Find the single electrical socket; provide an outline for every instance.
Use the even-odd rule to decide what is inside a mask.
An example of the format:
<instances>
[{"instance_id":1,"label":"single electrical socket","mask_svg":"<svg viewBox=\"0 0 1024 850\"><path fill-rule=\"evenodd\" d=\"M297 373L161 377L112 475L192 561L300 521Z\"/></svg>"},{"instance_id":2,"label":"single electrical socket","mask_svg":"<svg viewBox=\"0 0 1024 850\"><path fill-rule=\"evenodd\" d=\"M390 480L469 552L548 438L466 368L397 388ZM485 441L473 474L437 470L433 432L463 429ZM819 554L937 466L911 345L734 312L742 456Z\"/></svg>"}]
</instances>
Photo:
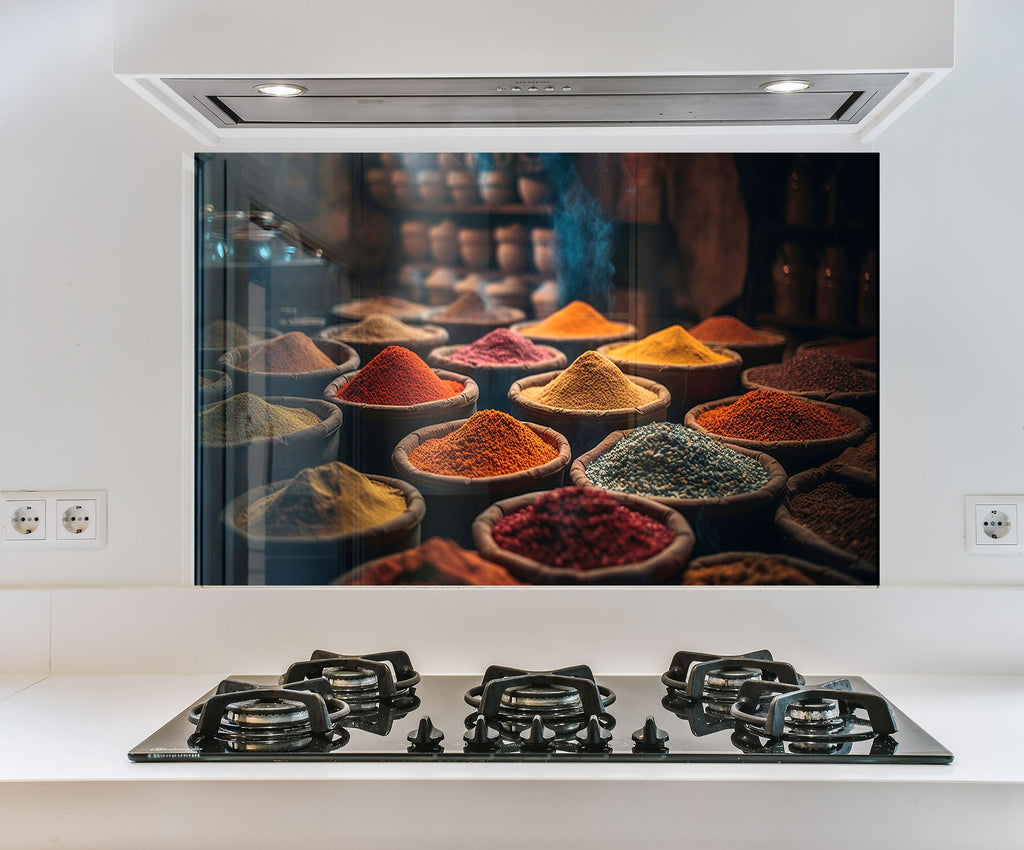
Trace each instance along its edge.
<instances>
[{"instance_id":1,"label":"single electrical socket","mask_svg":"<svg viewBox=\"0 0 1024 850\"><path fill-rule=\"evenodd\" d=\"M965 540L967 551L971 554L1000 555L1024 554L1024 539L1019 530L1019 521L1024 515L1024 496L965 496Z\"/></svg>"},{"instance_id":2,"label":"single electrical socket","mask_svg":"<svg viewBox=\"0 0 1024 850\"><path fill-rule=\"evenodd\" d=\"M27 491L0 491L0 503L3 507L3 533L0 538L3 547L43 549L103 548L106 544L107 497L105 491Z\"/></svg>"},{"instance_id":3,"label":"single electrical socket","mask_svg":"<svg viewBox=\"0 0 1024 850\"><path fill-rule=\"evenodd\" d=\"M44 541L46 537L46 500L26 499L15 500L11 499L4 499L4 511L6 520L5 529L5 538L23 541Z\"/></svg>"}]
</instances>

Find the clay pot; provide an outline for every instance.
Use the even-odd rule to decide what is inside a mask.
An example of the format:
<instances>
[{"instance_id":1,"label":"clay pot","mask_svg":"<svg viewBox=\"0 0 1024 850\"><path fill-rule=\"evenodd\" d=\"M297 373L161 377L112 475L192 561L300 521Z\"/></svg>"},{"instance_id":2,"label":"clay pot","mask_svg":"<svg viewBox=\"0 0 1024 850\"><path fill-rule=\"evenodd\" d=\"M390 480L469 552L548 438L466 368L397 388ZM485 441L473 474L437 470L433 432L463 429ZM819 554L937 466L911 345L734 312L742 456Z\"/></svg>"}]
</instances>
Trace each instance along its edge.
<instances>
[{"instance_id":1,"label":"clay pot","mask_svg":"<svg viewBox=\"0 0 1024 850\"><path fill-rule=\"evenodd\" d=\"M444 203L448 200L448 194L440 170L425 170L419 172L416 177L419 195L424 203L434 205Z\"/></svg>"},{"instance_id":2,"label":"clay pot","mask_svg":"<svg viewBox=\"0 0 1024 850\"><path fill-rule=\"evenodd\" d=\"M445 178L449 193L454 204L462 206L467 206L475 204L479 201L475 179L469 171L454 170L448 172Z\"/></svg>"},{"instance_id":3,"label":"clay pot","mask_svg":"<svg viewBox=\"0 0 1024 850\"><path fill-rule=\"evenodd\" d=\"M551 188L549 184L544 178L526 175L520 175L517 180L517 190L522 203L529 206L534 206L547 202L551 196Z\"/></svg>"},{"instance_id":4,"label":"clay pot","mask_svg":"<svg viewBox=\"0 0 1024 850\"><path fill-rule=\"evenodd\" d=\"M460 255L465 265L471 268L484 269L490 265L491 253L491 232L486 229L464 228L458 232L458 242Z\"/></svg>"},{"instance_id":5,"label":"clay pot","mask_svg":"<svg viewBox=\"0 0 1024 850\"><path fill-rule=\"evenodd\" d=\"M533 262L538 272L545 277L551 277L555 276L556 251L555 233L553 229L545 228L534 228L530 234L533 247Z\"/></svg>"},{"instance_id":6,"label":"clay pot","mask_svg":"<svg viewBox=\"0 0 1024 850\"><path fill-rule=\"evenodd\" d=\"M418 195L410 173L404 169L395 169L390 174L392 193L395 201L400 204L407 205L414 203L417 199Z\"/></svg>"},{"instance_id":7,"label":"clay pot","mask_svg":"<svg viewBox=\"0 0 1024 850\"><path fill-rule=\"evenodd\" d=\"M480 196L485 204L496 206L511 203L514 197L514 188L511 176L502 172L494 171L485 171L480 173L478 180Z\"/></svg>"},{"instance_id":8,"label":"clay pot","mask_svg":"<svg viewBox=\"0 0 1024 850\"><path fill-rule=\"evenodd\" d=\"M409 260L415 262L422 262L427 260L429 243L428 238L428 229L425 222L415 221L407 221L402 224L400 230L400 236L403 255Z\"/></svg>"}]
</instances>

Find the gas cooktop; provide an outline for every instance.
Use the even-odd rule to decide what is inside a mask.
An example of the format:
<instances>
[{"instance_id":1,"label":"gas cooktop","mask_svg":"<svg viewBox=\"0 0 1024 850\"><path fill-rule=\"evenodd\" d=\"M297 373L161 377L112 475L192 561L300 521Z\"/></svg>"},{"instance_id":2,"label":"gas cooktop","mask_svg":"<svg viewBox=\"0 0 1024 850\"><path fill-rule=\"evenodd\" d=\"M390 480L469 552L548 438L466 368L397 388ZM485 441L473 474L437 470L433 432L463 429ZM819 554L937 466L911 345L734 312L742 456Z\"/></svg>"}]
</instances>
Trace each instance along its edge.
<instances>
[{"instance_id":1,"label":"gas cooktop","mask_svg":"<svg viewBox=\"0 0 1024 850\"><path fill-rule=\"evenodd\" d=\"M774 660L767 650L734 656L678 651L663 676L596 676L586 665L537 672L493 665L481 676L419 676L405 651L352 656L319 650L278 676L235 676L225 680L128 753L133 761L197 760L462 761L557 761L950 763L953 755L859 676L804 677L791 664Z\"/></svg>"}]
</instances>

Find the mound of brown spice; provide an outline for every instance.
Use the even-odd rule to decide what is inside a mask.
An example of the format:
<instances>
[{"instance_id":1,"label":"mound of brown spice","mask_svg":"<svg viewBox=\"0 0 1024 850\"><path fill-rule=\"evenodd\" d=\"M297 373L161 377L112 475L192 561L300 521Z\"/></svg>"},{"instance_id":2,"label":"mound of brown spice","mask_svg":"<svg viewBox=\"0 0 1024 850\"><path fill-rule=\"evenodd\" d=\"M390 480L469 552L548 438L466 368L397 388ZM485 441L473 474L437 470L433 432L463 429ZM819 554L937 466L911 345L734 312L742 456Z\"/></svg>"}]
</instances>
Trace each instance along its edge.
<instances>
[{"instance_id":1,"label":"mound of brown spice","mask_svg":"<svg viewBox=\"0 0 1024 850\"><path fill-rule=\"evenodd\" d=\"M783 392L757 390L745 394L734 403L709 409L696 418L697 423L708 431L719 435L760 442L828 439L838 437L850 432L856 427L855 423L837 413Z\"/></svg>"},{"instance_id":2,"label":"mound of brown spice","mask_svg":"<svg viewBox=\"0 0 1024 850\"><path fill-rule=\"evenodd\" d=\"M345 342L353 342L416 341L426 339L432 336L432 331L410 325L388 314L377 313L369 315L357 323L338 326L328 332L331 338Z\"/></svg>"},{"instance_id":3,"label":"mound of brown spice","mask_svg":"<svg viewBox=\"0 0 1024 850\"><path fill-rule=\"evenodd\" d=\"M401 515L406 509L406 499L401 491L382 482L375 481L339 461L302 470L283 488L239 510L234 519L239 528L278 537L314 537L334 536L362 531L382 524Z\"/></svg>"},{"instance_id":4,"label":"mound of brown spice","mask_svg":"<svg viewBox=\"0 0 1024 850\"><path fill-rule=\"evenodd\" d=\"M801 352L783 363L763 366L750 373L750 378L755 382L776 388L798 392L874 392L877 388L877 380L874 375L854 369L846 359L831 352L828 348L820 347Z\"/></svg>"},{"instance_id":5,"label":"mound of brown spice","mask_svg":"<svg viewBox=\"0 0 1024 850\"><path fill-rule=\"evenodd\" d=\"M465 585L512 586L523 584L502 567L483 558L475 552L463 549L451 540L432 537L417 547L363 564L338 583L345 584L374 585Z\"/></svg>"},{"instance_id":6,"label":"mound of brown spice","mask_svg":"<svg viewBox=\"0 0 1024 850\"><path fill-rule=\"evenodd\" d=\"M409 460L415 467L425 472L448 476L485 477L516 473L548 463L559 455L557 450L545 441L533 430L507 414L493 410L483 410L472 415L464 425L441 438L427 440L410 453Z\"/></svg>"},{"instance_id":7,"label":"mound of brown spice","mask_svg":"<svg viewBox=\"0 0 1024 850\"><path fill-rule=\"evenodd\" d=\"M716 586L761 585L813 585L817 583L795 567L770 555L752 553L737 556L736 560L689 567L684 574L681 583L685 585Z\"/></svg>"},{"instance_id":8,"label":"mound of brown spice","mask_svg":"<svg viewBox=\"0 0 1024 850\"><path fill-rule=\"evenodd\" d=\"M535 338L598 338L623 333L629 329L627 325L609 321L590 305L580 301L574 301L543 320L523 330L524 335Z\"/></svg>"},{"instance_id":9,"label":"mound of brown spice","mask_svg":"<svg viewBox=\"0 0 1024 850\"><path fill-rule=\"evenodd\" d=\"M317 425L321 422L320 416L310 410L272 404L253 394L241 393L213 405L199 414L200 444L211 446L235 445L253 440L279 437Z\"/></svg>"},{"instance_id":10,"label":"mound of brown spice","mask_svg":"<svg viewBox=\"0 0 1024 850\"><path fill-rule=\"evenodd\" d=\"M872 433L862 444L845 449L836 460L836 464L841 464L860 469L868 472L877 474L878 466L878 433Z\"/></svg>"},{"instance_id":11,"label":"mound of brown spice","mask_svg":"<svg viewBox=\"0 0 1024 850\"><path fill-rule=\"evenodd\" d=\"M391 406L406 406L439 400L463 393L464 387L463 383L439 378L420 357L410 350L397 346L388 346L371 360L350 380L345 383L335 395L339 398L356 403Z\"/></svg>"},{"instance_id":12,"label":"mound of brown spice","mask_svg":"<svg viewBox=\"0 0 1024 850\"><path fill-rule=\"evenodd\" d=\"M571 365L546 385L526 388L521 393L525 399L556 408L580 410L614 410L641 406L658 400L657 394L634 383L607 357L593 350L589 350L580 355Z\"/></svg>"},{"instance_id":13,"label":"mound of brown spice","mask_svg":"<svg viewBox=\"0 0 1024 850\"><path fill-rule=\"evenodd\" d=\"M465 292L454 301L433 314L432 318L440 321L457 320L492 321L503 321L508 318L509 312L503 308L491 307L477 292Z\"/></svg>"},{"instance_id":14,"label":"mound of brown spice","mask_svg":"<svg viewBox=\"0 0 1024 850\"><path fill-rule=\"evenodd\" d=\"M377 296L366 299L357 299L343 305L345 315L357 317L366 317L373 314L387 314L395 316L419 316L427 309L421 304L397 297L391 296Z\"/></svg>"},{"instance_id":15,"label":"mound of brown spice","mask_svg":"<svg viewBox=\"0 0 1024 850\"><path fill-rule=\"evenodd\" d=\"M745 344L768 343L776 341L774 335L753 328L735 317L727 315L710 316L692 327L689 332L693 336L702 341L727 345L731 343Z\"/></svg>"},{"instance_id":16,"label":"mound of brown spice","mask_svg":"<svg viewBox=\"0 0 1024 850\"><path fill-rule=\"evenodd\" d=\"M328 356L320 350L309 336L300 332L291 332L270 340L258 348L239 368L250 372L290 374L307 373L333 368L338 365Z\"/></svg>"},{"instance_id":17,"label":"mound of brown spice","mask_svg":"<svg viewBox=\"0 0 1024 850\"><path fill-rule=\"evenodd\" d=\"M808 492L790 494L789 500L790 510L796 520L834 545L870 563L878 563L878 498L856 496L843 482L828 480Z\"/></svg>"}]
</instances>

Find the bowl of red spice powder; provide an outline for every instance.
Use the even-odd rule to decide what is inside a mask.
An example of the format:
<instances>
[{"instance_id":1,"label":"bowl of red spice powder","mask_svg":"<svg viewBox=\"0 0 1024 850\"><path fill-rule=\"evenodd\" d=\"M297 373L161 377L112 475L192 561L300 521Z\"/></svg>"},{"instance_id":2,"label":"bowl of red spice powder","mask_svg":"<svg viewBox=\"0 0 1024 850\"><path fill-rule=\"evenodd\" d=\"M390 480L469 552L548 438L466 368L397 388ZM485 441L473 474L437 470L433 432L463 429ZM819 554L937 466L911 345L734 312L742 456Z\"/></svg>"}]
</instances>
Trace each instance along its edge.
<instances>
[{"instance_id":1,"label":"bowl of red spice powder","mask_svg":"<svg viewBox=\"0 0 1024 850\"><path fill-rule=\"evenodd\" d=\"M508 395L509 389L516 381L531 375L565 368L568 360L563 353L552 347L538 345L527 338L506 328L498 328L486 334L471 344L444 346L434 349L427 360L435 368L466 374L476 382L480 391L479 407L512 413Z\"/></svg>"},{"instance_id":2,"label":"bowl of red spice powder","mask_svg":"<svg viewBox=\"0 0 1024 850\"><path fill-rule=\"evenodd\" d=\"M523 423L500 411L482 410L465 419L442 423L414 431L399 442L392 455L392 462L400 477L413 483L426 498L428 509L424 533L451 537L466 545L472 545L470 527L474 518L496 500L525 493L555 488L561 485L571 457L569 444L565 437L552 429L531 423Z\"/></svg>"},{"instance_id":3,"label":"bowl of red spice powder","mask_svg":"<svg viewBox=\"0 0 1024 850\"><path fill-rule=\"evenodd\" d=\"M694 546L694 534L682 514L652 500L594 488L566 487L544 492L526 494L498 502L479 515L471 527L475 546L484 558L506 567L516 578L536 584L648 584L668 581L685 567Z\"/></svg>"},{"instance_id":4,"label":"bowl of red spice powder","mask_svg":"<svg viewBox=\"0 0 1024 850\"><path fill-rule=\"evenodd\" d=\"M389 346L357 372L351 372L332 381L322 392L322 398L343 408L346 425L341 441L340 457L353 463L364 471L385 474L392 472L391 457L394 448L403 437L415 430L449 420L466 418L475 412L479 393L476 383L468 376L443 370L433 370L414 352L399 346Z\"/></svg>"},{"instance_id":5,"label":"bowl of red spice powder","mask_svg":"<svg viewBox=\"0 0 1024 850\"><path fill-rule=\"evenodd\" d=\"M878 493L877 478L871 474L820 467L793 476L788 484L786 501L777 508L775 522L788 550L796 555L830 567L863 584L878 584Z\"/></svg>"},{"instance_id":6,"label":"bowl of red spice powder","mask_svg":"<svg viewBox=\"0 0 1024 850\"><path fill-rule=\"evenodd\" d=\"M236 348L226 353L222 359L225 370L231 377L237 391L246 391L263 396L275 395L319 399L326 384L343 374L359 368L359 357L351 347L336 341L312 338L301 332L291 332L274 338L260 345Z\"/></svg>"},{"instance_id":7,"label":"bowl of red spice powder","mask_svg":"<svg viewBox=\"0 0 1024 850\"><path fill-rule=\"evenodd\" d=\"M687 329L691 335L707 344L713 344L726 347L738 353L742 358L744 366L748 368L781 361L788 343L787 337L775 331L753 328L737 318L727 315L718 315L707 318Z\"/></svg>"},{"instance_id":8,"label":"bowl of red spice powder","mask_svg":"<svg viewBox=\"0 0 1024 850\"><path fill-rule=\"evenodd\" d=\"M705 403L693 408L685 415L684 424L729 444L765 453L779 461L790 475L832 459L847 448L863 441L872 430L871 420L859 411L838 405L801 398L787 393L768 390L756 390L740 395Z\"/></svg>"}]
</instances>

